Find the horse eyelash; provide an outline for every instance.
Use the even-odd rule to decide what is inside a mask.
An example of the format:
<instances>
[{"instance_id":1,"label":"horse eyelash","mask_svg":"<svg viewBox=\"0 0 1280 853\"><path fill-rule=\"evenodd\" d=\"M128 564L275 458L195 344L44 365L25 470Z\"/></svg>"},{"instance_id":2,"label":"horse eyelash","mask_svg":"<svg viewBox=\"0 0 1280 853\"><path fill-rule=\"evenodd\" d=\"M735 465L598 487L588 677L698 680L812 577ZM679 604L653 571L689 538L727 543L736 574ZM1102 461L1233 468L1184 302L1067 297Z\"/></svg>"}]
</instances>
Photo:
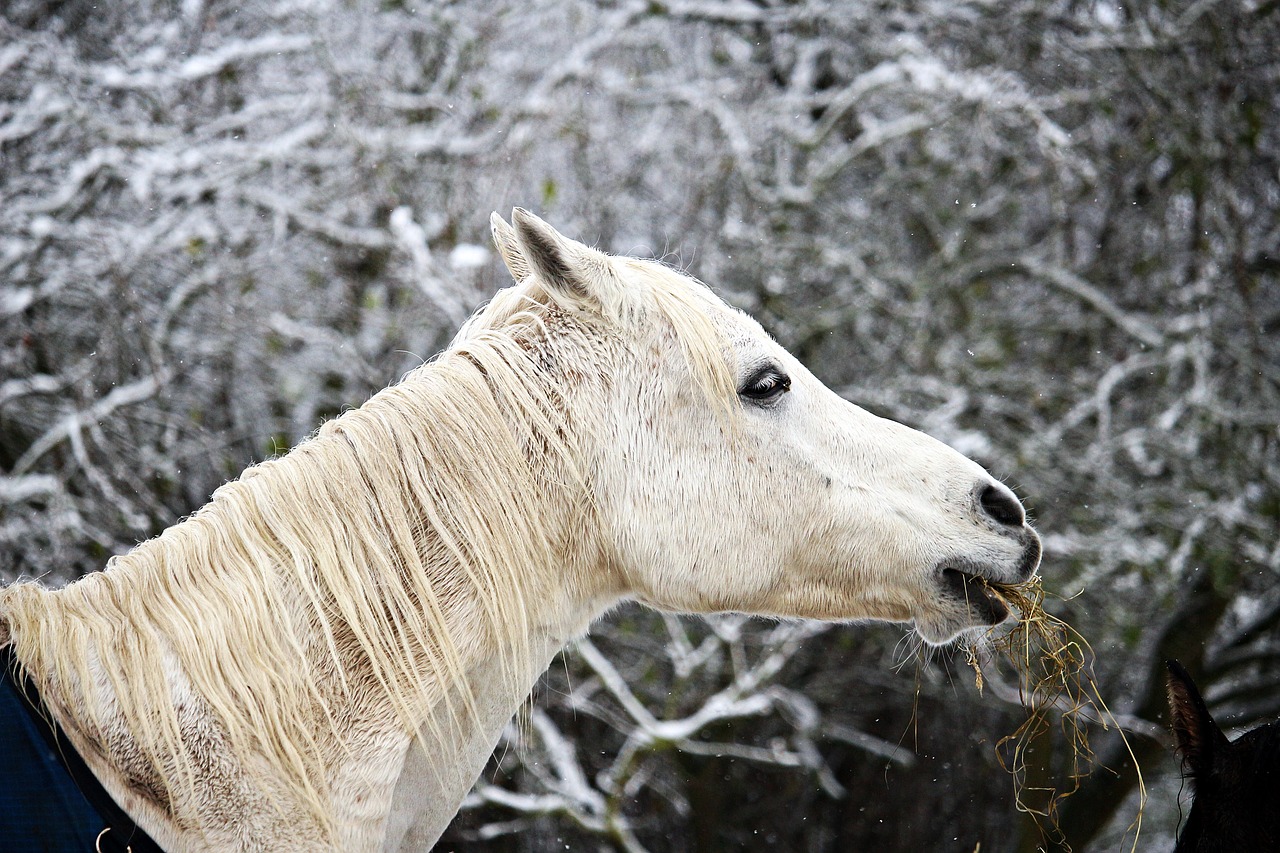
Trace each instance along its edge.
<instances>
[{"instance_id":1,"label":"horse eyelash","mask_svg":"<svg viewBox=\"0 0 1280 853\"><path fill-rule=\"evenodd\" d=\"M779 368L773 365L769 365L754 372L748 380L739 388L739 395L756 402L765 403L773 402L784 393L790 390L791 380L789 376ZM772 380L768 387L763 389L758 387L767 380Z\"/></svg>"}]
</instances>

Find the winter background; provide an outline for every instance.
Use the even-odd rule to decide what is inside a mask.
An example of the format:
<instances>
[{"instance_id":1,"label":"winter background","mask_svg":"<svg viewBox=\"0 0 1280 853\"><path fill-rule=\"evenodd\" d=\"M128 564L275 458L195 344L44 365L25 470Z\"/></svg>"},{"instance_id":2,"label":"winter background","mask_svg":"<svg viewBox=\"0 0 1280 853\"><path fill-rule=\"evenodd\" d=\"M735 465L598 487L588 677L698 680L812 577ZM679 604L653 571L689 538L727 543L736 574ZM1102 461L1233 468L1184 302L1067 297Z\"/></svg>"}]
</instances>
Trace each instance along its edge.
<instances>
[{"instance_id":1,"label":"winter background","mask_svg":"<svg viewBox=\"0 0 1280 853\"><path fill-rule=\"evenodd\" d=\"M1045 539L1049 607L1093 642L1101 691L1131 740L1150 794L1138 849L1169 849L1179 816L1180 779L1165 736L1163 660L1177 656L1198 678L1223 726L1243 729L1280 715L1280 49L1277 0L1053 0L476 2L6 0L0 20L0 577L69 581L185 516L245 466L282 451L440 349L467 315L508 280L487 240L487 214L527 205L568 234L613 252L656 256L687 269L753 315L843 396L941 438L1005 478L1027 502ZM960 654L917 655L903 628L684 619L626 607L557 661L539 689L525 742L504 744L440 846L456 851L649 850L1055 850L1018 811L994 745L1024 720L1013 685L995 675L980 694ZM1138 780L1115 732L1089 732L1102 764L1063 807L1060 824L1074 850L1128 850ZM1030 781L1063 772L1064 744L1046 740L1031 757Z\"/></svg>"}]
</instances>

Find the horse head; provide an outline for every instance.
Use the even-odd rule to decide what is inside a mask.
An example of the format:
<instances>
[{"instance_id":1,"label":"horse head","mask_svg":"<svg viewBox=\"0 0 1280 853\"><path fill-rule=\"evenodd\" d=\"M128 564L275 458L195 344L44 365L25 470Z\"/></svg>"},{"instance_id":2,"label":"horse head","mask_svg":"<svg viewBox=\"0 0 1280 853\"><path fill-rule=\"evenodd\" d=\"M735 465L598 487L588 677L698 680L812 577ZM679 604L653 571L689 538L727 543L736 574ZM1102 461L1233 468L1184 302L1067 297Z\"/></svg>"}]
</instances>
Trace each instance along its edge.
<instances>
[{"instance_id":1,"label":"horse head","mask_svg":"<svg viewBox=\"0 0 1280 853\"><path fill-rule=\"evenodd\" d=\"M727 305L700 283L659 263L607 255L563 236L537 217L517 208L511 225L493 216L494 239L524 298L554 304L542 321L555 326L539 359L557 374L579 432L587 479L602 528L608 565L622 595L659 608L689 612L735 611L777 617L910 622L928 643L943 644L969 629L1001 622L1009 610L982 582L1016 583L1034 575L1042 548L1016 496L977 464L930 436L865 411L831 391L745 314Z\"/></svg>"}]
</instances>

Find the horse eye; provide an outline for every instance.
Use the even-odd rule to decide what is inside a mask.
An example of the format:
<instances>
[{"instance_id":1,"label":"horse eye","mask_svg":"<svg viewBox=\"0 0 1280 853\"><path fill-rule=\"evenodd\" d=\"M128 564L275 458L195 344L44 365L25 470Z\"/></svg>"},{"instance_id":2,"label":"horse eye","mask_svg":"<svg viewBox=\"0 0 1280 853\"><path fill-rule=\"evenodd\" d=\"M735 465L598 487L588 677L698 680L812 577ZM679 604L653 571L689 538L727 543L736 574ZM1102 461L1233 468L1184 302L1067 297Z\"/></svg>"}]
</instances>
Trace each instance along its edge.
<instances>
[{"instance_id":1,"label":"horse eye","mask_svg":"<svg viewBox=\"0 0 1280 853\"><path fill-rule=\"evenodd\" d=\"M775 367L766 367L753 374L743 385L739 392L739 396L758 403L770 403L775 401L790 389L791 383L790 377Z\"/></svg>"}]
</instances>

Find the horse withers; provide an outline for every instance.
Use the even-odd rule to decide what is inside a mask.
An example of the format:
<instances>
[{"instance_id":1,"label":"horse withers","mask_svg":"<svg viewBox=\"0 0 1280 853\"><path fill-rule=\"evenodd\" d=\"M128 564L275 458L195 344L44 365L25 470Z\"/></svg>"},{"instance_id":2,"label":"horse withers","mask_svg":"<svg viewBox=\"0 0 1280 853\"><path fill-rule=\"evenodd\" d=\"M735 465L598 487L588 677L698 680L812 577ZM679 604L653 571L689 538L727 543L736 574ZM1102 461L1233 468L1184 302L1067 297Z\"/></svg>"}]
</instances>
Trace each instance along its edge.
<instances>
[{"instance_id":1,"label":"horse withers","mask_svg":"<svg viewBox=\"0 0 1280 853\"><path fill-rule=\"evenodd\" d=\"M447 826L508 722L556 653L607 610L628 599L671 611L910 623L925 641L938 644L1005 618L1009 610L981 581L1016 583L1035 573L1042 549L1015 496L979 466L935 439L867 412L832 393L756 324L689 276L653 261L613 257L566 238L533 214L516 209L511 223L492 217L494 240L516 283L470 319L447 350L281 457L250 468L189 518L61 591L23 582L0 590L0 638L66 737L117 803L158 843L170 850L427 849Z\"/></svg>"},{"instance_id":2,"label":"horse withers","mask_svg":"<svg viewBox=\"0 0 1280 853\"><path fill-rule=\"evenodd\" d=\"M1193 786L1194 800L1174 853L1272 853L1280 850L1280 721L1262 725L1230 742L1213 719L1192 678L1180 663L1168 660L1168 695L1176 750L1182 761L1184 773Z\"/></svg>"}]
</instances>

